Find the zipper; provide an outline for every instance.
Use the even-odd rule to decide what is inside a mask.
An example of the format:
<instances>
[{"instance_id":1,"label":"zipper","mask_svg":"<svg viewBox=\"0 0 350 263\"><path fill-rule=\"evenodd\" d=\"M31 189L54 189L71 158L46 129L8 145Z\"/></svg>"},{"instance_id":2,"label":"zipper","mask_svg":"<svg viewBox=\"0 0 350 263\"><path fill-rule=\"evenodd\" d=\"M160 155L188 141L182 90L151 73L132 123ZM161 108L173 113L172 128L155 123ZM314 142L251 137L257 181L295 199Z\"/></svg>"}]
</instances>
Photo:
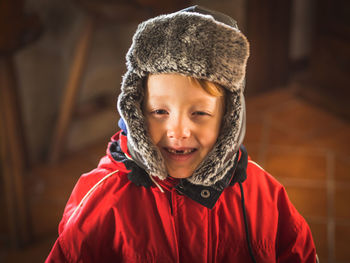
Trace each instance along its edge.
<instances>
[{"instance_id":1,"label":"zipper","mask_svg":"<svg viewBox=\"0 0 350 263\"><path fill-rule=\"evenodd\" d=\"M213 262L212 257L212 237L211 228L212 230L211 224L212 226L211 218L210 209L207 209L208 214L207 212L208 220L207 218L208 224L208 230L207 228L208 234L208 242L207 247L208 251L207 256L207 262L209 263Z\"/></svg>"},{"instance_id":2,"label":"zipper","mask_svg":"<svg viewBox=\"0 0 350 263\"><path fill-rule=\"evenodd\" d=\"M172 218L173 216L173 203L172 205L173 195L172 197L173 194L172 190L169 196L169 202L171 214Z\"/></svg>"},{"instance_id":3,"label":"zipper","mask_svg":"<svg viewBox=\"0 0 350 263\"><path fill-rule=\"evenodd\" d=\"M170 193L170 197L169 201L171 214L170 218L172 223L174 240L175 247L176 263L179 263L180 261L179 256L180 258L179 251L178 236L176 224L176 213L174 213L174 209L176 205L175 202L176 202L175 197L176 192L175 188L173 188Z\"/></svg>"}]
</instances>

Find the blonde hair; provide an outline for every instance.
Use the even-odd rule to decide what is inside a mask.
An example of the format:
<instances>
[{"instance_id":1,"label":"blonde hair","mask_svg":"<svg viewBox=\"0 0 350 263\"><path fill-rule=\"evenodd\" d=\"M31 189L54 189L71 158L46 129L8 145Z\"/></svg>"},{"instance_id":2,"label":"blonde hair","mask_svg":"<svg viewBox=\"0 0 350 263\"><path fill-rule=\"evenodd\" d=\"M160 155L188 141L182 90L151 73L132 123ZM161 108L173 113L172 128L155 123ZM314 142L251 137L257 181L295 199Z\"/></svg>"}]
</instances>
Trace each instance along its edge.
<instances>
[{"instance_id":1,"label":"blonde hair","mask_svg":"<svg viewBox=\"0 0 350 263\"><path fill-rule=\"evenodd\" d=\"M226 92L224 88L220 85L210 81L202 79L199 79L191 76L187 76L188 79L190 83L196 86L198 86L200 87L210 95L217 97L225 97ZM147 83L149 76L148 74L143 80L143 86L146 87L147 87Z\"/></svg>"},{"instance_id":2,"label":"blonde hair","mask_svg":"<svg viewBox=\"0 0 350 263\"><path fill-rule=\"evenodd\" d=\"M225 96L225 89L220 85L213 82L211 82L207 80L194 78L195 77L188 76L189 81L193 84L200 87L209 94L216 97L220 97Z\"/></svg>"}]
</instances>

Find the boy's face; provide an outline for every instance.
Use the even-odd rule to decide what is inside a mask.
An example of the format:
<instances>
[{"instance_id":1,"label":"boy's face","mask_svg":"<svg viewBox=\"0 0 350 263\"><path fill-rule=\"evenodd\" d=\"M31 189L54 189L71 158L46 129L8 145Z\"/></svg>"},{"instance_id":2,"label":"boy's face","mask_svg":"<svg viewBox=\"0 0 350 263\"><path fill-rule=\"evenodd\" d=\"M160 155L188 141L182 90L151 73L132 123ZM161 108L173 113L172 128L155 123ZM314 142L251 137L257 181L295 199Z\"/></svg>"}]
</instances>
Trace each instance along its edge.
<instances>
[{"instance_id":1,"label":"boy's face","mask_svg":"<svg viewBox=\"0 0 350 263\"><path fill-rule=\"evenodd\" d=\"M224 97L215 97L210 95L202 88L191 83L187 77L177 74L157 74L149 76L147 84L143 109L149 134L153 143L158 147L163 156L169 175L175 178L187 178L191 175L215 144L219 133L224 110Z\"/></svg>"}]
</instances>

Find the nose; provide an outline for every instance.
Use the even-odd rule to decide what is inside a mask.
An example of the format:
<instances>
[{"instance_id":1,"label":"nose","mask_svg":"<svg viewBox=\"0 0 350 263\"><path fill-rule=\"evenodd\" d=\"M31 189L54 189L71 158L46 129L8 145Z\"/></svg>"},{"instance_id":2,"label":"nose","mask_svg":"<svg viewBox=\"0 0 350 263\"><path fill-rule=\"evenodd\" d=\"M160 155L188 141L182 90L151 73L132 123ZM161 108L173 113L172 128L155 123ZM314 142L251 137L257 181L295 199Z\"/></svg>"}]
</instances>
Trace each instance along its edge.
<instances>
[{"instance_id":1,"label":"nose","mask_svg":"<svg viewBox=\"0 0 350 263\"><path fill-rule=\"evenodd\" d=\"M187 118L181 117L177 117L170 119L168 125L167 134L168 138L177 139L185 139L190 137L191 133L190 124L188 120L185 119Z\"/></svg>"}]
</instances>

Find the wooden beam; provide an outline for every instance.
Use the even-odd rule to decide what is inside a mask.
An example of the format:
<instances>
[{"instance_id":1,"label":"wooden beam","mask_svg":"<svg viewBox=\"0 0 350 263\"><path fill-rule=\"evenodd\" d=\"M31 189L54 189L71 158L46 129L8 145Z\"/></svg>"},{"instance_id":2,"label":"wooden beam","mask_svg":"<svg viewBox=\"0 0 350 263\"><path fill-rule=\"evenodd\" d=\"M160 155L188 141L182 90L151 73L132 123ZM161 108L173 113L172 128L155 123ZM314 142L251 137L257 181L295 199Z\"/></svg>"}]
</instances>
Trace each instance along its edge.
<instances>
[{"instance_id":1,"label":"wooden beam","mask_svg":"<svg viewBox=\"0 0 350 263\"><path fill-rule=\"evenodd\" d=\"M9 215L8 214L12 245L19 246L29 241L29 225L27 209L25 202L26 198L23 189L23 177L26 157L22 149L24 140L21 134L20 109L18 99L15 72L12 57L6 57L0 57L0 124L1 128L0 132L1 136L1 168L5 184L5 190Z\"/></svg>"},{"instance_id":2,"label":"wooden beam","mask_svg":"<svg viewBox=\"0 0 350 263\"><path fill-rule=\"evenodd\" d=\"M59 160L64 149L67 132L72 116L81 84L84 71L87 61L88 53L94 29L95 25L94 19L90 17L87 17L82 31L75 48L74 56L71 67L68 82L67 82L61 104L59 115L54 133L54 137L52 145L52 149L50 155L50 161L55 162Z\"/></svg>"}]
</instances>

